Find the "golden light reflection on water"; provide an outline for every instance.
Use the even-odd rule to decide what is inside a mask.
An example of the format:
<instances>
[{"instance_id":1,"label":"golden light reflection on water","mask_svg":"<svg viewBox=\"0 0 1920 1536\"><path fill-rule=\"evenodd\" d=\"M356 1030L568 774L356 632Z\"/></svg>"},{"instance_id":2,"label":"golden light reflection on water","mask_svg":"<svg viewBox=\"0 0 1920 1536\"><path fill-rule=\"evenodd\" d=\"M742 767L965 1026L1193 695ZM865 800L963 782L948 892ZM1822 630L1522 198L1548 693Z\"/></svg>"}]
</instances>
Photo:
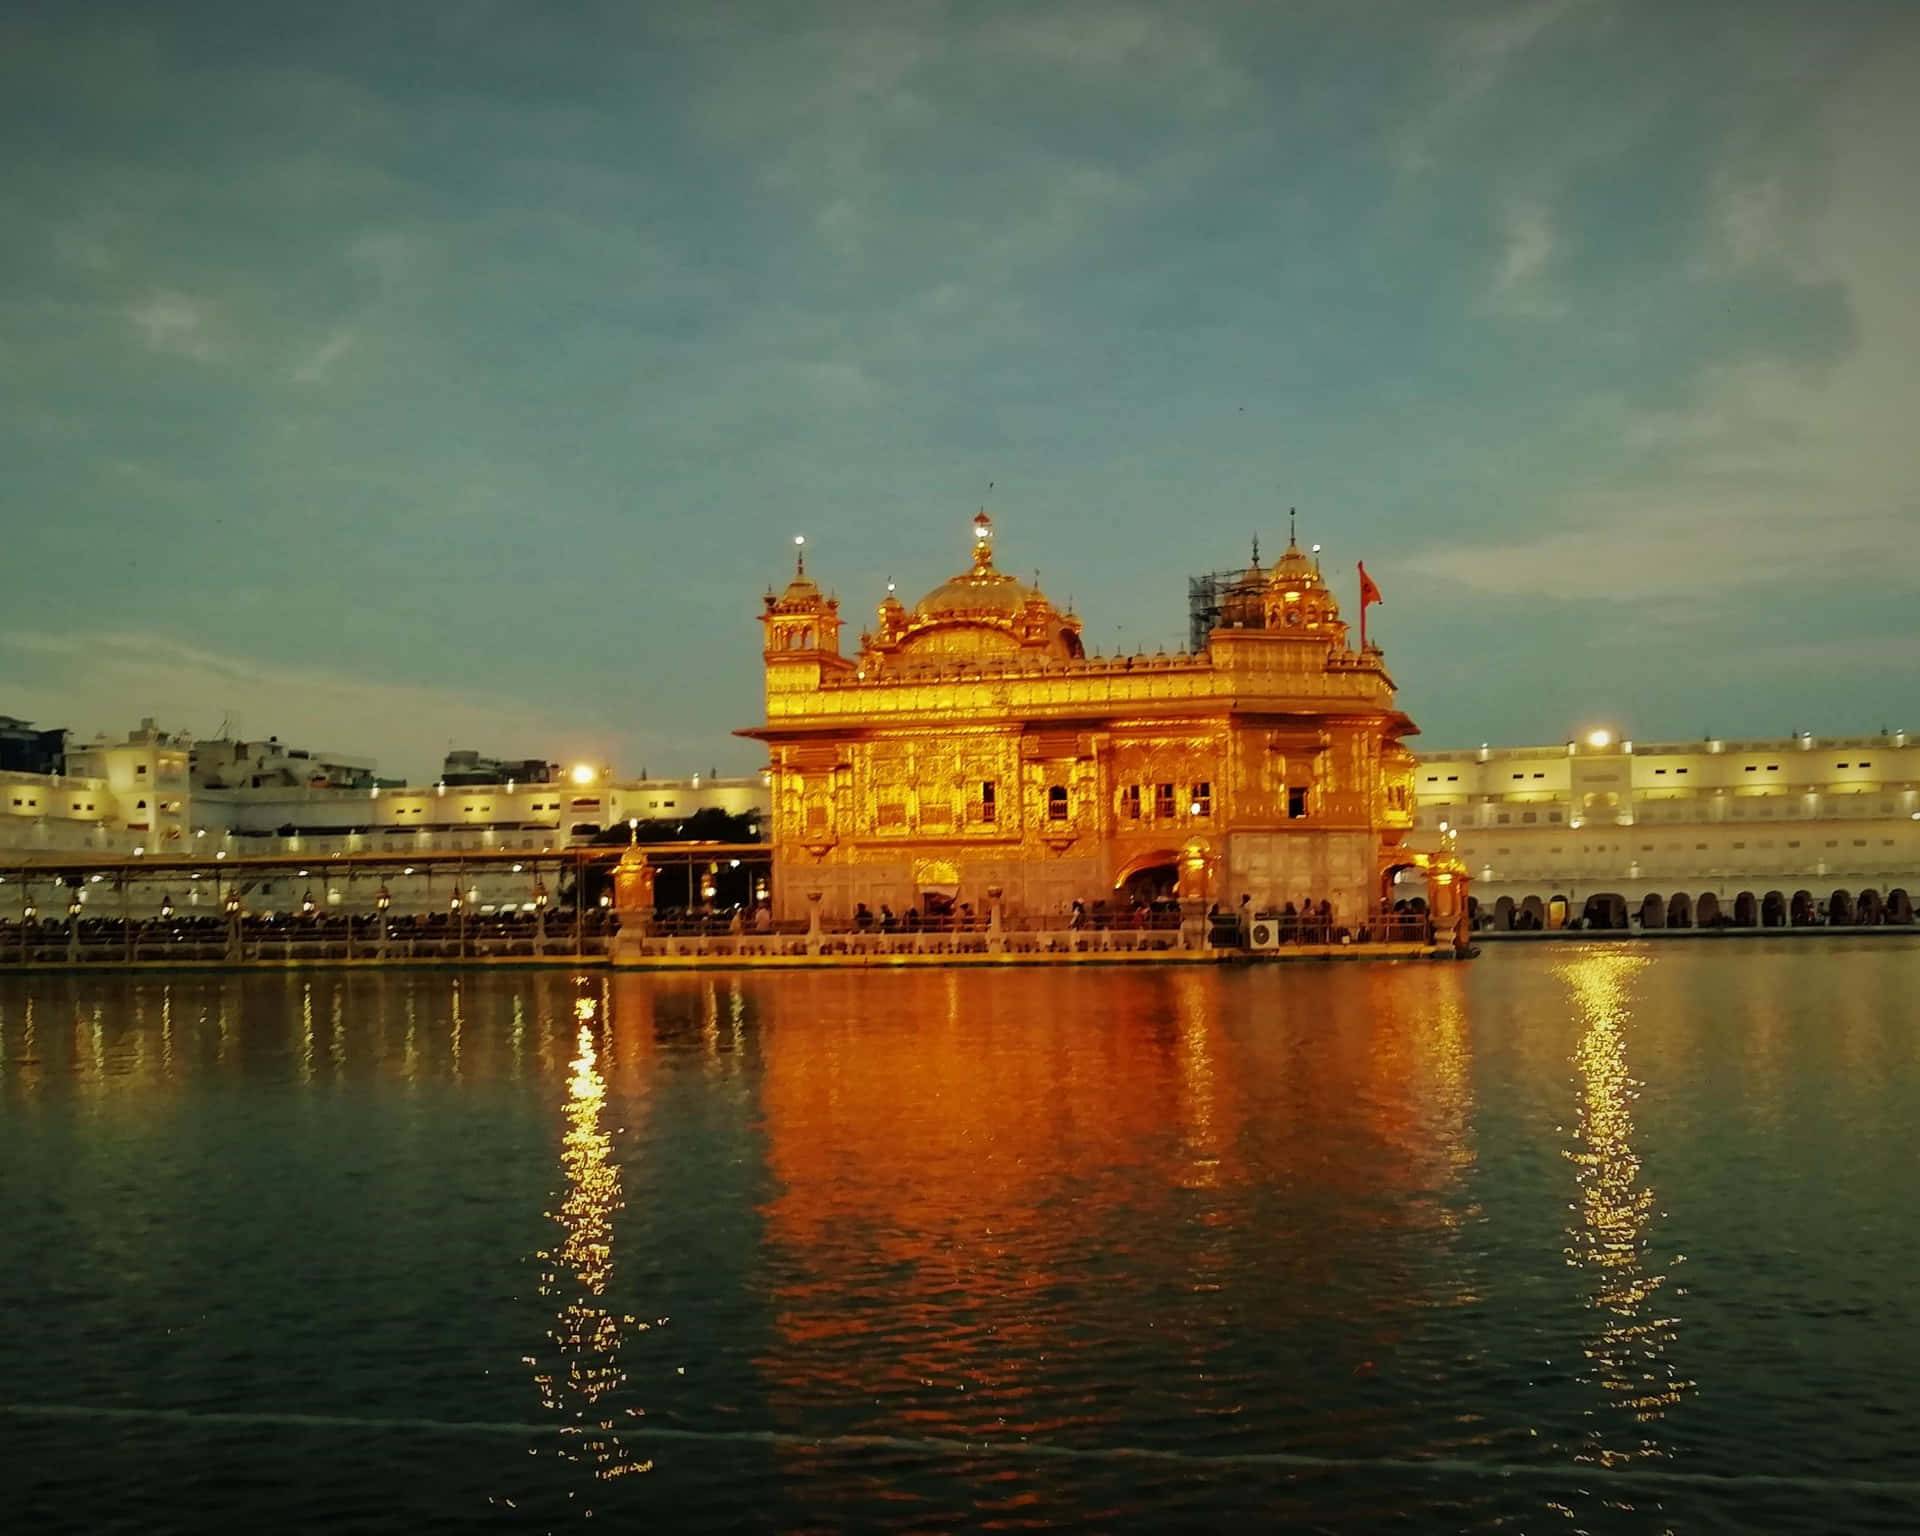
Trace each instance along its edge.
<instances>
[{"instance_id":1,"label":"golden light reflection on water","mask_svg":"<svg viewBox=\"0 0 1920 1536\"><path fill-rule=\"evenodd\" d=\"M541 1252L540 1295L560 1303L547 1337L558 1358L543 1363L538 1356L527 1356L543 1407L568 1417L561 1455L590 1468L595 1478L605 1480L651 1469L652 1462L637 1461L616 1432L617 1421L634 1410L616 1411L612 1396L627 1378L618 1358L625 1330L644 1331L647 1326L602 1304L613 1272L614 1216L623 1206L619 1170L612 1156L612 1136L602 1123L607 1092L594 1041L597 1000L583 996L576 1001L576 1055L571 1065L561 1163L567 1184L559 1211L547 1213L562 1233L557 1249Z\"/></svg>"},{"instance_id":2,"label":"golden light reflection on water","mask_svg":"<svg viewBox=\"0 0 1920 1536\"><path fill-rule=\"evenodd\" d=\"M1580 1093L1575 1143L1565 1154L1576 1167L1578 1223L1568 1230L1567 1261L1591 1276L1590 1304L1597 1325L1583 1346L1590 1368L1586 1377L1635 1427L1627 1441L1616 1440L1612 1424L1599 1426L1581 1459L1612 1465L1664 1454L1652 1428L1695 1384L1680 1378L1667 1356L1678 1321L1655 1304L1669 1277L1657 1269L1649 1233L1659 1214L1653 1189L1642 1181L1642 1165L1633 1147L1632 1106L1640 1087L1628 1070L1625 1029L1632 1017L1630 984L1649 958L1619 951L1593 949L1555 968L1570 990L1585 1028L1574 1054Z\"/></svg>"}]
</instances>

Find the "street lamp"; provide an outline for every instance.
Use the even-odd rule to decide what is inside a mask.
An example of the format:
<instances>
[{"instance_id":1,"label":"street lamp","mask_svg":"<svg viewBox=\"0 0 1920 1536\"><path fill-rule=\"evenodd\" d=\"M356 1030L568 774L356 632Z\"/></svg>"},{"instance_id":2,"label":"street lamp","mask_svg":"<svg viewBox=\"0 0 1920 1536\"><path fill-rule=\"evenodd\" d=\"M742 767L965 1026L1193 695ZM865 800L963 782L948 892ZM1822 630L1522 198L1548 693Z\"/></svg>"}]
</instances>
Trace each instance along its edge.
<instances>
[{"instance_id":1,"label":"street lamp","mask_svg":"<svg viewBox=\"0 0 1920 1536\"><path fill-rule=\"evenodd\" d=\"M163 893L163 900L159 910L159 916L163 922L170 921L174 914L174 906L170 898L170 893Z\"/></svg>"}]
</instances>

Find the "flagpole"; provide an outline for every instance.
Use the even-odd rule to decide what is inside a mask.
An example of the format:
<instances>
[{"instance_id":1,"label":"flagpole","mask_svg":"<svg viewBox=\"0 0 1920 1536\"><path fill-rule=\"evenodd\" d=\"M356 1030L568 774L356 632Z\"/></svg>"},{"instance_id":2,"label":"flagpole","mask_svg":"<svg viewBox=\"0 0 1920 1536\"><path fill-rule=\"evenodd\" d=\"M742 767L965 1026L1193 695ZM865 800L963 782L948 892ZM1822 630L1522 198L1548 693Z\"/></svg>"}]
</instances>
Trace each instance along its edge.
<instances>
[{"instance_id":1,"label":"flagpole","mask_svg":"<svg viewBox=\"0 0 1920 1536\"><path fill-rule=\"evenodd\" d=\"M1361 566L1360 605L1360 649L1363 655L1367 648L1367 620L1366 583L1363 566Z\"/></svg>"}]
</instances>

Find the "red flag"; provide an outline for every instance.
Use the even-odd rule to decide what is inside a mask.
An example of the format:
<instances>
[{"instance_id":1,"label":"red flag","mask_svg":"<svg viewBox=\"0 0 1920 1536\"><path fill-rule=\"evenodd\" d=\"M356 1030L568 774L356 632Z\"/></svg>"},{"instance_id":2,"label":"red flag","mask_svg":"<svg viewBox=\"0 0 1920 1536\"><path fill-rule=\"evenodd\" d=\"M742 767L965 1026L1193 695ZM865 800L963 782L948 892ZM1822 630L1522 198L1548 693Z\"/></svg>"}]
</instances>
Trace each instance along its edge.
<instances>
[{"instance_id":1,"label":"red flag","mask_svg":"<svg viewBox=\"0 0 1920 1536\"><path fill-rule=\"evenodd\" d=\"M1362 653L1368 651L1367 630L1367 609L1369 605L1382 603L1383 599L1379 589L1366 571L1363 562L1357 562L1360 579L1360 642Z\"/></svg>"}]
</instances>

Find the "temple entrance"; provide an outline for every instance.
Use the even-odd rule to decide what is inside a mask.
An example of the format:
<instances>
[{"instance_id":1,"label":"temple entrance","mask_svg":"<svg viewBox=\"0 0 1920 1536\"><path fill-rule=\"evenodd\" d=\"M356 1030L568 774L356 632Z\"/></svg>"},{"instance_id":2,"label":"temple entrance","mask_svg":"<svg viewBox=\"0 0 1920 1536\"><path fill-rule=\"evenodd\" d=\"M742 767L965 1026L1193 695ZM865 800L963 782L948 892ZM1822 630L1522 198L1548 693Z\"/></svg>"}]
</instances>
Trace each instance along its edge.
<instances>
[{"instance_id":1,"label":"temple entrance","mask_svg":"<svg viewBox=\"0 0 1920 1536\"><path fill-rule=\"evenodd\" d=\"M944 918L954 913L960 890L959 871L950 861L938 859L923 859L915 862L914 871L915 900L919 913L928 918Z\"/></svg>"},{"instance_id":2,"label":"temple entrance","mask_svg":"<svg viewBox=\"0 0 1920 1536\"><path fill-rule=\"evenodd\" d=\"M1137 856L1121 868L1115 880L1115 891L1124 907L1139 904L1150 906L1176 900L1180 894L1179 887L1181 855L1175 850L1159 850Z\"/></svg>"}]
</instances>

